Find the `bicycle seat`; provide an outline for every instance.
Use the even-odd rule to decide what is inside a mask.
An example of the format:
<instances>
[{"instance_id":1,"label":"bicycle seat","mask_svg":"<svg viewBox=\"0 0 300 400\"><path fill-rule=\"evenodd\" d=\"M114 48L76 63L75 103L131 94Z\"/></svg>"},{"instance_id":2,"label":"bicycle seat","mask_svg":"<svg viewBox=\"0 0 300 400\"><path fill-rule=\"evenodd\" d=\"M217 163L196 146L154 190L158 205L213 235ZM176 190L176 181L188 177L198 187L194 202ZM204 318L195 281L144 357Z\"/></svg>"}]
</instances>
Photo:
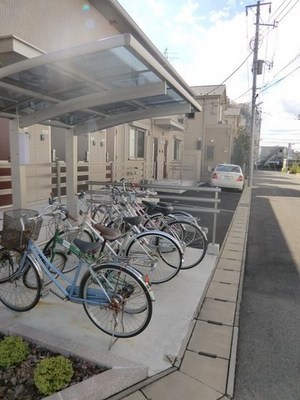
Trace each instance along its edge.
<instances>
[{"instance_id":1,"label":"bicycle seat","mask_svg":"<svg viewBox=\"0 0 300 400\"><path fill-rule=\"evenodd\" d=\"M123 217L123 221L127 223L132 226L134 225L136 226L140 224L142 222L143 218L139 216L135 216L133 217Z\"/></svg>"},{"instance_id":2,"label":"bicycle seat","mask_svg":"<svg viewBox=\"0 0 300 400\"><path fill-rule=\"evenodd\" d=\"M113 241L117 239L122 236L121 232L117 229L108 227L99 223L94 225L94 228L99 231L101 235L104 239L109 241Z\"/></svg>"},{"instance_id":3,"label":"bicycle seat","mask_svg":"<svg viewBox=\"0 0 300 400\"><path fill-rule=\"evenodd\" d=\"M149 215L153 214L157 212L164 214L162 215L167 215L171 213L172 213L173 209L172 205L168 204L169 203L160 202L154 203L156 202L151 202L143 200L142 203L147 207L147 211Z\"/></svg>"},{"instance_id":4,"label":"bicycle seat","mask_svg":"<svg viewBox=\"0 0 300 400\"><path fill-rule=\"evenodd\" d=\"M87 242L77 238L72 242L74 243L76 247L78 247L80 251L87 254L90 253L92 254L97 252L101 246L101 242Z\"/></svg>"}]
</instances>

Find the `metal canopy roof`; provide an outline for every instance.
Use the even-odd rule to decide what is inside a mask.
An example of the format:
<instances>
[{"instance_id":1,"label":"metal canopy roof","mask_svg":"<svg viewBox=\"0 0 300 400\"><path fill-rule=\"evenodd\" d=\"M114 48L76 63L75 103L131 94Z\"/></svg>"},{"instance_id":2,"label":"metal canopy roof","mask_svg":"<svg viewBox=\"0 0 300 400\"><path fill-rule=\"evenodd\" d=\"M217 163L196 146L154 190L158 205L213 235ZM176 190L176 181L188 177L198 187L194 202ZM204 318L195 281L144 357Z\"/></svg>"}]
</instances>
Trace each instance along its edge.
<instances>
[{"instance_id":1,"label":"metal canopy roof","mask_svg":"<svg viewBox=\"0 0 300 400\"><path fill-rule=\"evenodd\" d=\"M45 54L0 68L0 117L11 118L19 118L19 127L24 128L37 123L66 128L74 128L74 135L103 129L123 123L141 119L199 111L202 109L186 88L167 71L131 34L123 34L76 47Z\"/></svg>"}]
</instances>

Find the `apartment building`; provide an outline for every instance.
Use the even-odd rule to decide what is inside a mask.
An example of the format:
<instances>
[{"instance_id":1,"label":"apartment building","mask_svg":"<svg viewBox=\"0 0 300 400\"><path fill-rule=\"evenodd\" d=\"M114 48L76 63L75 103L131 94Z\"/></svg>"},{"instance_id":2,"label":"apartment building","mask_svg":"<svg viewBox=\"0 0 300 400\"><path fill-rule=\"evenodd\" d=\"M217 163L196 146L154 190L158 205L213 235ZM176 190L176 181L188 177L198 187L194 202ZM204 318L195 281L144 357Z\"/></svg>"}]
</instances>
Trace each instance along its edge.
<instances>
[{"instance_id":1,"label":"apartment building","mask_svg":"<svg viewBox=\"0 0 300 400\"><path fill-rule=\"evenodd\" d=\"M236 122L232 123L233 119L229 119L229 113L226 114L227 106L226 85L209 85L207 86L193 86L192 89L196 96L196 99L202 109L202 113L192 113L188 115L188 123L187 134L185 144L185 153L189 156L191 152L195 155L195 169L197 172L199 180L204 181L208 181L214 166L219 163L230 163L233 145L233 140L236 130Z\"/></svg>"},{"instance_id":2,"label":"apartment building","mask_svg":"<svg viewBox=\"0 0 300 400\"><path fill-rule=\"evenodd\" d=\"M168 178L179 179L183 176L183 152L186 135L186 113L198 113L202 109L193 96L193 92L116 0L53 0L49 2L37 0L1 0L0 7L0 128L2 170L8 171L6 163L11 164L11 187L0 186L7 202L9 195L15 207L21 207L29 202L46 198L53 184L53 161L58 160L66 163L65 182L68 201L72 202L81 176L82 180L117 180L124 176L133 181Z\"/></svg>"}]
</instances>

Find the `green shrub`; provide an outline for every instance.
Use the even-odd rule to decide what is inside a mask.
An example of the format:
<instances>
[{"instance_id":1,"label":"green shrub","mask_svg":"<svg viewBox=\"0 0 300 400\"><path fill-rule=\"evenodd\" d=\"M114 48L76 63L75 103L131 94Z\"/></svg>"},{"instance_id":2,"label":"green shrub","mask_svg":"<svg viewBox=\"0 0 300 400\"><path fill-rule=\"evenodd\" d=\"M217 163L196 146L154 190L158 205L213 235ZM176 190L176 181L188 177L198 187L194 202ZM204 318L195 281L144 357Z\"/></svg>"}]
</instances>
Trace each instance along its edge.
<instances>
[{"instance_id":1,"label":"green shrub","mask_svg":"<svg viewBox=\"0 0 300 400\"><path fill-rule=\"evenodd\" d=\"M54 357L50 357L40 361L34 373L34 382L37 388L41 393L45 395L49 395L54 393L68 386L74 373L71 361L66 358L62 356L56 356Z\"/></svg>"},{"instance_id":2,"label":"green shrub","mask_svg":"<svg viewBox=\"0 0 300 400\"><path fill-rule=\"evenodd\" d=\"M300 172L300 168L295 162L289 169L290 173L295 174L295 173L299 173Z\"/></svg>"},{"instance_id":3,"label":"green shrub","mask_svg":"<svg viewBox=\"0 0 300 400\"><path fill-rule=\"evenodd\" d=\"M15 365L17 365L24 361L29 353L29 348L27 343L23 341L22 337L12 336L5 336L4 339L0 341L0 367L6 368Z\"/></svg>"}]
</instances>

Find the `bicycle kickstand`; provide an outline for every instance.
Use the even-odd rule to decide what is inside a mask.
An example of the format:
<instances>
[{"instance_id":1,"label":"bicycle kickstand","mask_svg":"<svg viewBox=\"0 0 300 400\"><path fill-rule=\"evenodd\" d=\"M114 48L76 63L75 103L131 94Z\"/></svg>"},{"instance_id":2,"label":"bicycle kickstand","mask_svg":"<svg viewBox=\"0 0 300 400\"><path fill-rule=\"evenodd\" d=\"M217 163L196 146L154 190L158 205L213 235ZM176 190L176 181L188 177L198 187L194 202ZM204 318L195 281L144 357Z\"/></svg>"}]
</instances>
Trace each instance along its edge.
<instances>
[{"instance_id":1,"label":"bicycle kickstand","mask_svg":"<svg viewBox=\"0 0 300 400\"><path fill-rule=\"evenodd\" d=\"M109 350L111 350L112 346L115 344L118 339L118 337L115 337L114 334L112 334L110 340L109 346Z\"/></svg>"}]
</instances>

